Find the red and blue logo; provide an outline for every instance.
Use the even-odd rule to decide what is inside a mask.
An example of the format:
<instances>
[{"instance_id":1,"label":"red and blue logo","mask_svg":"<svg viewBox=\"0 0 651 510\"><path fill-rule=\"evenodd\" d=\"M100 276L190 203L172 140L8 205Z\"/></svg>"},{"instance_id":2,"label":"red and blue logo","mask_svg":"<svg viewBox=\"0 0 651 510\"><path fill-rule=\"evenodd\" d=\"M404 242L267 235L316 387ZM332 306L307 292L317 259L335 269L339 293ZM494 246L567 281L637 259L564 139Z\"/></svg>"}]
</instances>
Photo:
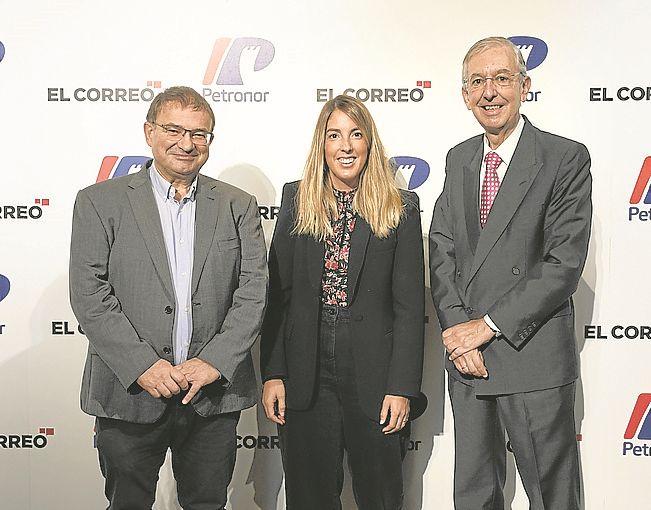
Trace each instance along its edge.
<instances>
[{"instance_id":1,"label":"red and blue logo","mask_svg":"<svg viewBox=\"0 0 651 510\"><path fill-rule=\"evenodd\" d=\"M407 184L408 190L413 190L425 183L430 173L430 165L423 159L411 156L396 156L390 159L391 164L394 166L397 179L398 178L402 177Z\"/></svg>"},{"instance_id":2,"label":"red and blue logo","mask_svg":"<svg viewBox=\"0 0 651 510\"><path fill-rule=\"evenodd\" d=\"M252 71L257 72L267 67L273 60L275 53L274 45L268 40L255 37L240 37L235 39L227 38L218 38L215 42L203 79L203 85L211 85L213 82L218 85L244 85L244 80L242 74Z\"/></svg>"},{"instance_id":3,"label":"red and blue logo","mask_svg":"<svg viewBox=\"0 0 651 510\"><path fill-rule=\"evenodd\" d=\"M651 204L651 186L649 186L651 179L651 156L647 156L644 161L635 185L629 201L630 204L639 204L643 196L644 196L643 204Z\"/></svg>"},{"instance_id":4,"label":"red and blue logo","mask_svg":"<svg viewBox=\"0 0 651 510\"><path fill-rule=\"evenodd\" d=\"M541 39L529 36L513 36L508 38L512 43L520 49L526 65L527 70L529 71L539 66L546 59L548 52L548 45Z\"/></svg>"},{"instance_id":5,"label":"red and blue logo","mask_svg":"<svg viewBox=\"0 0 651 510\"><path fill-rule=\"evenodd\" d=\"M144 165L152 158L147 156L125 156L121 157L115 156L105 156L102 161L96 182L100 182L137 172L144 167Z\"/></svg>"},{"instance_id":6,"label":"red and blue logo","mask_svg":"<svg viewBox=\"0 0 651 510\"><path fill-rule=\"evenodd\" d=\"M638 443L630 440L646 441L651 440L651 393L640 393L630 416L628 424L624 433L624 441L622 447L622 455L626 456L630 454L636 457L651 457L651 444L647 443Z\"/></svg>"},{"instance_id":7,"label":"red and blue logo","mask_svg":"<svg viewBox=\"0 0 651 510\"><path fill-rule=\"evenodd\" d=\"M630 417L628 425L624 434L624 439L633 439L637 432L637 439L642 440L651 440L651 393L643 393L639 395Z\"/></svg>"},{"instance_id":8,"label":"red and blue logo","mask_svg":"<svg viewBox=\"0 0 651 510\"><path fill-rule=\"evenodd\" d=\"M651 205L651 156L647 156L643 163L629 200L628 221L636 220L641 221L651 221L651 208L646 209L638 207L639 204Z\"/></svg>"},{"instance_id":9,"label":"red and blue logo","mask_svg":"<svg viewBox=\"0 0 651 510\"><path fill-rule=\"evenodd\" d=\"M0 275L0 302L6 298L9 293L11 285L9 279L5 276L1 274Z\"/></svg>"}]
</instances>

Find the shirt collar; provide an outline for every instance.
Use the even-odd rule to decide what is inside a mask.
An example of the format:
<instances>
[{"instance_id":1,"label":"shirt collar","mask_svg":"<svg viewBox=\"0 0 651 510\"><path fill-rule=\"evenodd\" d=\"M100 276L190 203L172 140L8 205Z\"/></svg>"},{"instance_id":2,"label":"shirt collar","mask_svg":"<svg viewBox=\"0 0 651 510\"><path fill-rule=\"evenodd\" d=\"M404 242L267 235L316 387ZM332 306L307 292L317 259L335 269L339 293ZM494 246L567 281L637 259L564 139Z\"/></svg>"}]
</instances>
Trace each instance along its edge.
<instances>
[{"instance_id":1,"label":"shirt collar","mask_svg":"<svg viewBox=\"0 0 651 510\"><path fill-rule=\"evenodd\" d=\"M519 120L514 130L502 143L497 149L491 149L486 134L483 138L484 142L484 156L490 152L494 152L497 153L507 169L513 156L524 127L524 118L521 114Z\"/></svg>"},{"instance_id":2,"label":"shirt collar","mask_svg":"<svg viewBox=\"0 0 651 510\"><path fill-rule=\"evenodd\" d=\"M164 179L157 169L155 168L155 164L154 161L149 169L149 173L153 188L158 195L165 200L173 199L176 193L176 190L171 183ZM198 175L193 181L187 194L182 200L194 200L196 191Z\"/></svg>"}]
</instances>

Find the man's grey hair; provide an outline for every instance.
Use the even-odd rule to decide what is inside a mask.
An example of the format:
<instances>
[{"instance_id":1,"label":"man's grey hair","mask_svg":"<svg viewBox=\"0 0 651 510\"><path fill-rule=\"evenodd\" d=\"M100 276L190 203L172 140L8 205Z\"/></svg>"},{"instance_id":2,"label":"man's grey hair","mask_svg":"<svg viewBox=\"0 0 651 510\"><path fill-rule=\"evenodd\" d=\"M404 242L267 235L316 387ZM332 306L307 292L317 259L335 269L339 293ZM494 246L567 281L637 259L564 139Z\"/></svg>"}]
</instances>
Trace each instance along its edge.
<instances>
[{"instance_id":1,"label":"man's grey hair","mask_svg":"<svg viewBox=\"0 0 651 510\"><path fill-rule=\"evenodd\" d=\"M467 69L468 63L472 57L488 49L501 46L510 49L513 53L514 57L519 69L520 80L523 81L527 74L526 64L522 55L518 47L507 38L496 36L495 36L482 39L473 44L464 57L462 67L462 83L465 89L467 77Z\"/></svg>"}]
</instances>

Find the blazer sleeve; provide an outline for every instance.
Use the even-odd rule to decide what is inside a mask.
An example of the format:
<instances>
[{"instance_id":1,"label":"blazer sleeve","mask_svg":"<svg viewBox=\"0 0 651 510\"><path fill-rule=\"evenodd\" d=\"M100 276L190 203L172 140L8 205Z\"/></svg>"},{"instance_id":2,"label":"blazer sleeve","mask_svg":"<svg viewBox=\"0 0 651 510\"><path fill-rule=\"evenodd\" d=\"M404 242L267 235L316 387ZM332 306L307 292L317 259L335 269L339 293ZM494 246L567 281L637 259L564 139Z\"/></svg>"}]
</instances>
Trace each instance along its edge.
<instances>
[{"instance_id":1,"label":"blazer sleeve","mask_svg":"<svg viewBox=\"0 0 651 510\"><path fill-rule=\"evenodd\" d=\"M590 156L585 146L574 142L566 152L560 163L550 201L545 214L543 238L543 251L537 264L527 270L527 275L489 309L488 313L508 342L517 349L521 347L549 316L575 292L586 260L590 233L592 212L591 191Z\"/></svg>"},{"instance_id":2,"label":"blazer sleeve","mask_svg":"<svg viewBox=\"0 0 651 510\"><path fill-rule=\"evenodd\" d=\"M445 179L443 191L435 203L429 235L429 257L431 293L442 331L457 324L466 322L470 319L465 310L465 306L459 294L455 280L456 264L454 230L452 218L451 197L451 187L452 175L450 150L446 159Z\"/></svg>"},{"instance_id":3,"label":"blazer sleeve","mask_svg":"<svg viewBox=\"0 0 651 510\"><path fill-rule=\"evenodd\" d=\"M294 237L290 234L294 224L294 202L296 191L296 185L292 183L284 184L280 209L272 239L269 255L269 292L268 305L262 330L261 343L261 374L263 382L271 379L288 377L285 357L284 332L292 288L293 267Z\"/></svg>"},{"instance_id":4,"label":"blazer sleeve","mask_svg":"<svg viewBox=\"0 0 651 510\"><path fill-rule=\"evenodd\" d=\"M422 376L424 339L424 261L422 229L418 196L414 193L408 193L405 215L401 220L396 233L396 245L392 273L393 327L393 346L388 377L387 394L415 397L419 394Z\"/></svg>"},{"instance_id":5,"label":"blazer sleeve","mask_svg":"<svg viewBox=\"0 0 651 510\"><path fill-rule=\"evenodd\" d=\"M75 203L73 213L69 274L70 300L73 311L84 331L91 347L115 374L124 388L128 389L137 379L144 372L160 358L151 345L139 338L137 333L124 313L109 281L108 266L113 235L104 225L100 216L88 193L84 189L78 193Z\"/></svg>"},{"instance_id":6,"label":"blazer sleeve","mask_svg":"<svg viewBox=\"0 0 651 510\"><path fill-rule=\"evenodd\" d=\"M219 332L202 348L197 357L209 363L218 369L227 382L227 387L232 383L237 369L247 356L259 333L265 308L268 279L266 259L266 249L256 199L252 196L236 222L241 245L241 263L238 280L238 285L233 294L231 305L227 312Z\"/></svg>"}]
</instances>

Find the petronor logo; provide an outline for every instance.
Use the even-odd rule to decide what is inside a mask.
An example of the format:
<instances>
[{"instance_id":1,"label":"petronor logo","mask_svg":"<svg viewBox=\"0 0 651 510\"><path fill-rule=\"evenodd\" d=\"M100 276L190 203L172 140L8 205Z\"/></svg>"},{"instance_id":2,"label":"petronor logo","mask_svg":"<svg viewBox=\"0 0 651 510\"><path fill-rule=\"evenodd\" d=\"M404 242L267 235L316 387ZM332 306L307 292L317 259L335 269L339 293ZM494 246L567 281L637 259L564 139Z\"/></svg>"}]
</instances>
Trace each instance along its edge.
<instances>
[{"instance_id":1,"label":"petronor logo","mask_svg":"<svg viewBox=\"0 0 651 510\"><path fill-rule=\"evenodd\" d=\"M10 283L9 279L5 276L1 274L0 275L0 301L4 300L7 296L9 294L10 288Z\"/></svg>"},{"instance_id":2,"label":"petronor logo","mask_svg":"<svg viewBox=\"0 0 651 510\"><path fill-rule=\"evenodd\" d=\"M396 176L401 175L408 184L408 189L413 190L421 186L427 179L430 173L430 165L423 159L411 156L394 156L390 161L394 167L396 172Z\"/></svg>"},{"instance_id":3,"label":"petronor logo","mask_svg":"<svg viewBox=\"0 0 651 510\"><path fill-rule=\"evenodd\" d=\"M548 52L548 45L541 39L529 36L513 36L508 38L509 40L519 48L525 61L526 67L528 71L538 67L546 59Z\"/></svg>"},{"instance_id":4,"label":"petronor logo","mask_svg":"<svg viewBox=\"0 0 651 510\"><path fill-rule=\"evenodd\" d=\"M644 204L651 204L651 186L649 186L651 179L651 156L645 158L629 201L630 204L639 204L644 195Z\"/></svg>"},{"instance_id":5,"label":"petronor logo","mask_svg":"<svg viewBox=\"0 0 651 510\"><path fill-rule=\"evenodd\" d=\"M650 410L651 402L651 393L643 393L639 395L630 417L627 427L624 434L624 439L632 439L637 432L637 439L642 440L651 440L651 414Z\"/></svg>"},{"instance_id":6,"label":"petronor logo","mask_svg":"<svg viewBox=\"0 0 651 510\"><path fill-rule=\"evenodd\" d=\"M213 83L220 85L244 85L242 73L257 72L267 67L273 60L275 53L275 48L270 41L255 37L241 37L236 39L226 38L218 38L215 42L203 79L203 85L209 85Z\"/></svg>"},{"instance_id":7,"label":"petronor logo","mask_svg":"<svg viewBox=\"0 0 651 510\"><path fill-rule=\"evenodd\" d=\"M130 174L139 170L152 158L147 156L125 156L121 157L115 156L105 156L102 161L96 182L100 182Z\"/></svg>"}]
</instances>

